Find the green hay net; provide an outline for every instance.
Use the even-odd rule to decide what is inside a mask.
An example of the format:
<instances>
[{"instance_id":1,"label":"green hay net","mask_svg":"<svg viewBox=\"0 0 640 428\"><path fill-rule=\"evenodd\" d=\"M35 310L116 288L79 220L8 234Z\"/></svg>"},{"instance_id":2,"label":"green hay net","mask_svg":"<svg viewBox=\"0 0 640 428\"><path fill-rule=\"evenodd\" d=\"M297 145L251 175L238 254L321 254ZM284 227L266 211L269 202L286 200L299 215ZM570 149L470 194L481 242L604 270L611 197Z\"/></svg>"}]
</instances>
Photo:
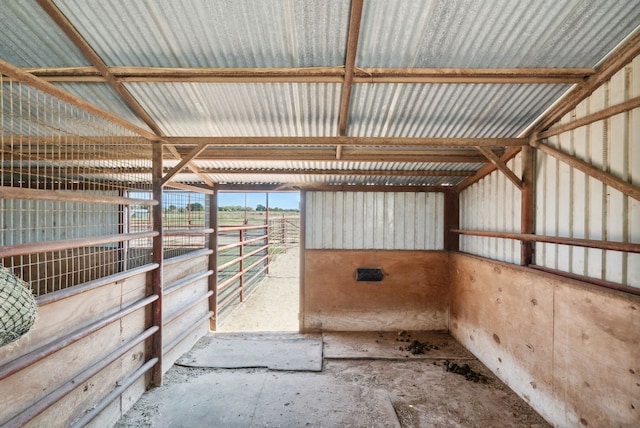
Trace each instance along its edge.
<instances>
[{"instance_id":1,"label":"green hay net","mask_svg":"<svg viewBox=\"0 0 640 428\"><path fill-rule=\"evenodd\" d=\"M2 346L16 340L21 336L28 332L35 322L37 315L37 305L34 297L28 284L21 279L17 277L7 268L0 266L0 346Z\"/></svg>"}]
</instances>

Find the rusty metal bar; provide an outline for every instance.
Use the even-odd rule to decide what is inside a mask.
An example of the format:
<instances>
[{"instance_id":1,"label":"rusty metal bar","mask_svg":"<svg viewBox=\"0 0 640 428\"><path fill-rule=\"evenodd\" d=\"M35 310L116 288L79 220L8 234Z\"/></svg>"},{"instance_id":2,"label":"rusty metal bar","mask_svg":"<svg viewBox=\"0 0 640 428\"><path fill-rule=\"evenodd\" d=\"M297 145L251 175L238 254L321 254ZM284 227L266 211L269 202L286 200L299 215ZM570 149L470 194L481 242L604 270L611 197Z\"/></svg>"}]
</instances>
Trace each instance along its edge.
<instances>
[{"instance_id":1,"label":"rusty metal bar","mask_svg":"<svg viewBox=\"0 0 640 428\"><path fill-rule=\"evenodd\" d=\"M222 226L218 228L219 233L220 232L231 232L239 230L249 230L264 229L267 227L264 225L258 225L256 226Z\"/></svg>"},{"instance_id":2,"label":"rusty metal bar","mask_svg":"<svg viewBox=\"0 0 640 428\"><path fill-rule=\"evenodd\" d=\"M548 273L579 281L593 284L600 287L607 288L638 296L640 296L640 289L635 287L628 286L604 280L566 272L533 264L527 267Z\"/></svg>"},{"instance_id":3,"label":"rusty metal bar","mask_svg":"<svg viewBox=\"0 0 640 428\"><path fill-rule=\"evenodd\" d=\"M217 231L218 225L218 193L216 188L213 193L209 198L209 225L216 233L209 234L209 248L213 250L213 251L209 258L209 269L212 273L208 283L209 290L213 292L209 301L210 310L213 312L213 316L210 321L210 330L214 331L217 329L218 311L218 291L217 258L219 253L218 244L218 235Z\"/></svg>"},{"instance_id":4,"label":"rusty metal bar","mask_svg":"<svg viewBox=\"0 0 640 428\"><path fill-rule=\"evenodd\" d=\"M157 237L158 232L152 231L150 232L141 232L137 233L106 235L87 238L81 238L57 241L43 242L39 242L0 247L0 258L54 251L64 250L74 248L94 246L119 242L124 241Z\"/></svg>"},{"instance_id":5,"label":"rusty metal bar","mask_svg":"<svg viewBox=\"0 0 640 428\"><path fill-rule=\"evenodd\" d=\"M4 379L68 346L82 339L116 321L157 300L159 296L153 295L140 300L129 306L119 311L72 332L58 339L54 342L43 346L23 355L0 367L0 380Z\"/></svg>"},{"instance_id":6,"label":"rusty metal bar","mask_svg":"<svg viewBox=\"0 0 640 428\"><path fill-rule=\"evenodd\" d=\"M241 246L243 244L248 244L256 242L263 240L269 236L267 235L262 235L262 236L248 240L235 243L224 246L218 248L218 252L226 251L227 250Z\"/></svg>"},{"instance_id":7,"label":"rusty metal bar","mask_svg":"<svg viewBox=\"0 0 640 428\"><path fill-rule=\"evenodd\" d=\"M0 425L5 426L23 426L62 399L72 391L107 367L143 341L150 337L160 329L156 326L152 326L100 360L94 363L64 383L59 387L9 420L3 421Z\"/></svg>"},{"instance_id":8,"label":"rusty metal bar","mask_svg":"<svg viewBox=\"0 0 640 428\"><path fill-rule=\"evenodd\" d=\"M213 293L212 291L209 291L203 295L198 297L170 315L163 322L164 325L167 325L173 322L188 312L198 304L203 301L208 299Z\"/></svg>"},{"instance_id":9,"label":"rusty metal bar","mask_svg":"<svg viewBox=\"0 0 640 428\"><path fill-rule=\"evenodd\" d=\"M165 285L164 290L164 295L166 296L180 289L201 279L210 277L214 271L208 270L209 271L196 273L182 278L181 280L176 282L169 286Z\"/></svg>"},{"instance_id":10,"label":"rusty metal bar","mask_svg":"<svg viewBox=\"0 0 640 428\"><path fill-rule=\"evenodd\" d=\"M201 228L195 229L164 229L163 234L165 236L178 236L191 235L212 234L215 230L211 228Z\"/></svg>"}]
</instances>

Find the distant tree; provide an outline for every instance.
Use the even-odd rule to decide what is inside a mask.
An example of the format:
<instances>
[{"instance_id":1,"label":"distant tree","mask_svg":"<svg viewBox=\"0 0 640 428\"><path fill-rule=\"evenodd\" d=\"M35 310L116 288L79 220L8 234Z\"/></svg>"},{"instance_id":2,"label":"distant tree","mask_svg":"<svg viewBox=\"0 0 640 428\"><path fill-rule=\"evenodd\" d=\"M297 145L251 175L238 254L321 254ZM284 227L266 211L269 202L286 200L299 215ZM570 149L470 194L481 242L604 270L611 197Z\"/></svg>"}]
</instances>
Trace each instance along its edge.
<instances>
[{"instance_id":1,"label":"distant tree","mask_svg":"<svg viewBox=\"0 0 640 428\"><path fill-rule=\"evenodd\" d=\"M187 210L190 211L204 211L204 207L201 203L195 202L197 203L189 204L187 206Z\"/></svg>"},{"instance_id":2,"label":"distant tree","mask_svg":"<svg viewBox=\"0 0 640 428\"><path fill-rule=\"evenodd\" d=\"M174 205L170 205L168 208L168 211L171 212L175 212L177 209L178 208Z\"/></svg>"},{"instance_id":3,"label":"distant tree","mask_svg":"<svg viewBox=\"0 0 640 428\"><path fill-rule=\"evenodd\" d=\"M264 205L260 204L259 203L256 207L256 211L266 211L266 207Z\"/></svg>"}]
</instances>

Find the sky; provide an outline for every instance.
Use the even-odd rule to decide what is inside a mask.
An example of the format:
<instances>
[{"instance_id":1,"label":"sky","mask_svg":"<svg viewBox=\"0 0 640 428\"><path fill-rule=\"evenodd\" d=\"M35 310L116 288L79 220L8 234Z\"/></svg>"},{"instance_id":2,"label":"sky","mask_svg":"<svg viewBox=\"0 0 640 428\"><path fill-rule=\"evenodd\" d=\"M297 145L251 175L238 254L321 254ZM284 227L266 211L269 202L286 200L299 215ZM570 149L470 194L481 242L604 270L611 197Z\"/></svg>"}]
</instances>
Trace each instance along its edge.
<instances>
[{"instance_id":1,"label":"sky","mask_svg":"<svg viewBox=\"0 0 640 428\"><path fill-rule=\"evenodd\" d=\"M246 206L255 209L258 204L265 205L266 207L266 193L236 193L218 192L218 206L245 206L245 194L246 196ZM273 193L269 192L269 207L272 208L278 207L284 209L299 209L300 194L297 192L283 192Z\"/></svg>"}]
</instances>

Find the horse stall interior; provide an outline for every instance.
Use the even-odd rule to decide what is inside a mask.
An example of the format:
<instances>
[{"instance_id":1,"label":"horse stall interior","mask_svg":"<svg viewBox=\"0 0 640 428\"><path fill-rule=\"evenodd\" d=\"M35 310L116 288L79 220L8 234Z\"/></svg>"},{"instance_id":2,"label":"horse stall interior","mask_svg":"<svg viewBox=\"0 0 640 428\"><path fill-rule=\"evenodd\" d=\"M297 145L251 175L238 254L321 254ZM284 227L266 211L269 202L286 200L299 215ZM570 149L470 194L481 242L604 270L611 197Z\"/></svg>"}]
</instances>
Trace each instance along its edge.
<instances>
[{"instance_id":1,"label":"horse stall interior","mask_svg":"<svg viewBox=\"0 0 640 428\"><path fill-rule=\"evenodd\" d=\"M161 386L165 372L218 322L217 192L293 190L301 192L300 329L301 333L427 331L448 333L553 426L640 426L640 1L560 0L537 2L420 0L412 2L374 0L237 2L160 0L155 2L44 0L25 0L0 4L0 262L29 284L37 302L38 319L28 334L0 347L0 426L113 426L150 387Z\"/></svg>"}]
</instances>

